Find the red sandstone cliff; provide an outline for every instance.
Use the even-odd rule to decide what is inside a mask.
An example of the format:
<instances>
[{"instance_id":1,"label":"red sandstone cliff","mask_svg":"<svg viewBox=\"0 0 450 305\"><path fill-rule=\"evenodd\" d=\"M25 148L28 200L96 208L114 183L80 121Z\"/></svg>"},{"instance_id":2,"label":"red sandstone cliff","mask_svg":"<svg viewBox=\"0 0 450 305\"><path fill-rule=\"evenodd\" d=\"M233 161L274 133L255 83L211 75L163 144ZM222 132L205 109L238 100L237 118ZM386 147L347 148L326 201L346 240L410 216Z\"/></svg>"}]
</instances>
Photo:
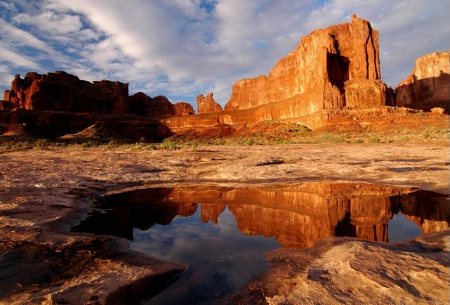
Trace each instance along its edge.
<instances>
[{"instance_id":1,"label":"red sandstone cliff","mask_svg":"<svg viewBox=\"0 0 450 305\"><path fill-rule=\"evenodd\" d=\"M128 84L119 82L115 82L104 80L91 83L86 81L81 80L76 76L67 73L62 71L57 71L54 73L40 74L33 72L28 72L22 80L18 74L12 82L10 90L5 91L4 99L10 108L23 108L29 110L51 110L71 112L81 112L111 114L123 114L129 112L128 101Z\"/></svg>"},{"instance_id":2,"label":"red sandstone cliff","mask_svg":"<svg viewBox=\"0 0 450 305\"><path fill-rule=\"evenodd\" d=\"M411 74L403 81L399 84L395 90L395 105L426 110L436 107L440 107L445 108L449 113L450 107L450 50L440 53L436 52L424 56L417 59L415 66Z\"/></svg>"},{"instance_id":3,"label":"red sandstone cliff","mask_svg":"<svg viewBox=\"0 0 450 305\"><path fill-rule=\"evenodd\" d=\"M240 80L234 84L230 100L225 107L225 111L248 109L289 99L293 102L301 103L300 113L285 114L292 117L310 114L320 109L327 108L341 108L345 106L380 105L385 105L385 96L386 86L381 80L379 58L378 32L372 29L368 21L352 16L352 22L333 26L312 32L309 36L303 37L298 47L287 56L279 61L270 72L268 76L261 76L251 79Z\"/></svg>"}]
</instances>

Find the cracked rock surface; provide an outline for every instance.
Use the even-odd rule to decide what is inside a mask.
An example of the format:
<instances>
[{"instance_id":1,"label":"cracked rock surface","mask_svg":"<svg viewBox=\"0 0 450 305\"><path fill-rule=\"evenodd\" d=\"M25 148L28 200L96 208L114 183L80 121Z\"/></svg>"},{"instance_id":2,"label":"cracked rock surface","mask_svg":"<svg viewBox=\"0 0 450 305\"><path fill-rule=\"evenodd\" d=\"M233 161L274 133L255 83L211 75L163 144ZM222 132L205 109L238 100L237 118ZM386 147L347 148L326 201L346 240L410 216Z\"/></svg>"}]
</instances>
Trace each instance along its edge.
<instances>
[{"instance_id":1,"label":"cracked rock surface","mask_svg":"<svg viewBox=\"0 0 450 305\"><path fill-rule=\"evenodd\" d=\"M59 149L39 150L3 151L0 157L0 304L122 304L126 296L134 295L136 299L126 299L131 304L149 298L165 287L176 275L185 270L186 266L153 258L129 250L126 241L119 238L70 232L70 227L84 219L92 206L92 198L107 192L126 187L153 185L179 186L188 184L233 186L283 184L299 184L313 182L359 182L415 187L449 195L449 147L426 144L312 144L308 145L239 146L201 146L195 149L169 150L145 150L68 147ZM348 303L397 304L448 304L449 230L438 233L428 234L407 243L381 244L346 238L327 238L320 241L312 248L301 251L280 249L268 255L272 267L268 273L247 285L229 302L245 304L316 304L319 299L328 304Z\"/></svg>"}]
</instances>

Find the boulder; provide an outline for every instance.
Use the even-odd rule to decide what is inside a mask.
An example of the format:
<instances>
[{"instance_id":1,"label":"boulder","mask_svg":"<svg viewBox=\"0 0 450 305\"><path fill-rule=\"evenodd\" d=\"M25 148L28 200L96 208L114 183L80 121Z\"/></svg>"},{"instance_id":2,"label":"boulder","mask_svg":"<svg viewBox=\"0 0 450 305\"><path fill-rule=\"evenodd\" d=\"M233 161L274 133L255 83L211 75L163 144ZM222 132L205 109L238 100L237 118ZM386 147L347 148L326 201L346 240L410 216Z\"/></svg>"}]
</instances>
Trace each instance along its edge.
<instances>
[{"instance_id":1,"label":"boulder","mask_svg":"<svg viewBox=\"0 0 450 305\"><path fill-rule=\"evenodd\" d=\"M414 69L408 77L398 85L395 91L395 105L398 106L419 109L429 111L435 107L440 107L446 109L446 112L449 113L450 95L450 50L443 52L435 52L424 56L417 59Z\"/></svg>"},{"instance_id":2,"label":"boulder","mask_svg":"<svg viewBox=\"0 0 450 305\"><path fill-rule=\"evenodd\" d=\"M208 94L205 98L201 93L197 98L198 114L206 113L210 113L221 112L223 111L222 107L217 103L215 101L213 97L213 93L208 93Z\"/></svg>"},{"instance_id":3,"label":"boulder","mask_svg":"<svg viewBox=\"0 0 450 305\"><path fill-rule=\"evenodd\" d=\"M240 110L254 108L259 106L290 99L294 101L305 101L303 108L308 109L306 113L310 114L320 109L328 109L341 108L345 106L378 105L386 105L386 86L381 80L379 57L378 32L373 30L369 22L353 15L351 23L346 23L314 31L309 36L303 37L297 48L276 64L267 76L261 76L251 79L240 80L233 85L231 97L225 107L226 111ZM298 113L289 113L288 116L297 117Z\"/></svg>"}]
</instances>

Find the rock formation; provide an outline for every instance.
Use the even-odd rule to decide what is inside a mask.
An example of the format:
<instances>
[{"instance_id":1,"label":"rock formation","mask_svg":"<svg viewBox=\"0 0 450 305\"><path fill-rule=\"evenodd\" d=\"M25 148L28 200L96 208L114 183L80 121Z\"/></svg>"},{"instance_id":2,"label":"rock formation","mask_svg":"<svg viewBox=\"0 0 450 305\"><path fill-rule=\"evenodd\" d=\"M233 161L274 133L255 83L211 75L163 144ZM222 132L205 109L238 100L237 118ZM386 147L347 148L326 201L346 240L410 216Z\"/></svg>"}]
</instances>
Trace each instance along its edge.
<instances>
[{"instance_id":1,"label":"rock formation","mask_svg":"<svg viewBox=\"0 0 450 305\"><path fill-rule=\"evenodd\" d=\"M435 107L440 107L445 108L448 114L450 107L450 50L440 53L436 52L424 56L417 59L415 66L411 74L403 81L399 84L395 90L395 105L418 109L429 110Z\"/></svg>"},{"instance_id":2,"label":"rock formation","mask_svg":"<svg viewBox=\"0 0 450 305\"><path fill-rule=\"evenodd\" d=\"M340 108L347 106L355 107L369 105L374 106L385 105L387 86L381 81L379 57L378 32L373 30L369 22L352 15L352 23L346 23L314 31L308 36L302 38L298 47L287 56L279 61L270 72L268 76L259 76L255 78L241 80L234 84L230 100L225 107L225 111L248 109L271 103L287 100L301 103L301 113L292 113L287 115L294 117L313 113L319 109Z\"/></svg>"},{"instance_id":3,"label":"rock formation","mask_svg":"<svg viewBox=\"0 0 450 305\"><path fill-rule=\"evenodd\" d=\"M194 109L193 108L189 103L183 102L179 102L174 105L175 111L175 115L177 116L194 115L195 113Z\"/></svg>"},{"instance_id":4,"label":"rock formation","mask_svg":"<svg viewBox=\"0 0 450 305\"><path fill-rule=\"evenodd\" d=\"M175 114L175 107L166 97L162 96L157 96L152 98L141 92L139 92L129 97L130 109L130 113L137 115L150 118L154 118L174 116Z\"/></svg>"},{"instance_id":5,"label":"rock formation","mask_svg":"<svg viewBox=\"0 0 450 305\"><path fill-rule=\"evenodd\" d=\"M369 22L353 15L351 23L345 23L314 31L309 35L301 38L300 45L286 57L279 60L267 76L240 80L233 85L231 97L223 110L210 93L205 97L201 94L197 97L198 115L194 115L194 109L187 103L172 104L167 98L160 96L152 98L141 92L128 97L128 84L104 80L91 83L61 71L41 75L34 72L27 73L24 79L16 75L0 104L0 110L21 109L43 111L56 111L79 114L136 115L153 121L142 122L142 118L126 119L122 118L115 120L114 125L126 124L127 136L135 130L150 130L156 134L133 136L133 138L162 138L169 135L199 130L215 132L225 127L235 128L268 121L278 121L298 124L314 129L330 124L334 115L344 107L352 108L390 106L407 106L426 110L435 107L443 107L449 111L449 55L450 51L430 54L417 60L417 65L410 77L399 85L395 93L382 82L380 73L378 32L373 30ZM0 114L0 123L8 125L18 122L39 127L59 125L47 114L32 120L22 112L12 114L4 112ZM67 125L86 127L94 123L88 117L89 125L71 123ZM140 128L137 124L144 124L149 128Z\"/></svg>"},{"instance_id":6,"label":"rock formation","mask_svg":"<svg viewBox=\"0 0 450 305\"><path fill-rule=\"evenodd\" d=\"M206 113L210 113L221 112L223 111L222 107L217 103L215 101L213 97L213 93L210 92L205 98L201 93L197 98L198 114Z\"/></svg>"},{"instance_id":7,"label":"rock formation","mask_svg":"<svg viewBox=\"0 0 450 305\"><path fill-rule=\"evenodd\" d=\"M133 114L149 118L155 118L194 114L193 107L185 102L175 106L165 96L150 97L141 92L129 96L127 84L105 80L90 82L82 80L75 76L62 71L40 75L34 72L28 72L23 80L18 74L11 83L11 89L5 91L3 102L0 109L11 109L22 108L26 110L43 111L60 111L78 113L113 114L120 115Z\"/></svg>"},{"instance_id":8,"label":"rock formation","mask_svg":"<svg viewBox=\"0 0 450 305\"><path fill-rule=\"evenodd\" d=\"M17 74L11 84L11 89L6 91L4 95L4 108L23 108L27 110L35 110L40 111L45 110L75 112L102 113L103 114L123 114L129 112L127 99L128 97L128 84L119 82L115 82L104 80L91 83L86 81L81 80L76 76L67 73L62 71L57 71L54 73L48 73L43 75L33 72L28 72L23 80Z\"/></svg>"}]
</instances>

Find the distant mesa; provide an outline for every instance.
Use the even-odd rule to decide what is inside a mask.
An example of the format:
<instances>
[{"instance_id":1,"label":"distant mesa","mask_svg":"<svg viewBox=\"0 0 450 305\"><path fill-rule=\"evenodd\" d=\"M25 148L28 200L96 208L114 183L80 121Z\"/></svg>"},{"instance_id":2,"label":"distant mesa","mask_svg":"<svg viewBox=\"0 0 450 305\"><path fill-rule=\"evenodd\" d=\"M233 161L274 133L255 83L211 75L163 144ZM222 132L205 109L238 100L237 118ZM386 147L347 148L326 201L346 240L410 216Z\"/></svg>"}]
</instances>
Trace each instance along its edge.
<instances>
[{"instance_id":1,"label":"distant mesa","mask_svg":"<svg viewBox=\"0 0 450 305\"><path fill-rule=\"evenodd\" d=\"M5 91L4 100L0 101L0 124L16 124L25 123L35 126L54 126L64 121L73 120L65 125L80 127L95 120L112 120L111 116L135 116L141 118L127 119L114 118L114 125L128 124L128 136L141 123L152 128L146 128L160 137L197 128L204 129L220 126L242 126L268 121L289 121L314 129L327 124L327 111L351 108L391 106L401 106L425 110L444 109L448 113L450 109L449 84L449 51L429 54L418 59L411 75L394 90L381 80L378 37L378 31L373 29L368 21L352 15L351 22L317 30L302 38L297 48L278 61L267 76L263 75L237 81L232 87L232 93L224 109L214 100L212 91L206 97L201 94L197 97L198 116L190 104L184 102L173 104L164 96L150 97L141 92L129 96L127 83L106 80L89 82L62 71L42 75L34 72L27 73L23 79L17 74L12 82L10 90ZM48 114L35 114L39 112L63 112L65 116L60 115L57 122ZM15 109L21 109L35 113L32 119L23 111L9 113ZM80 120L80 114L91 116Z\"/></svg>"},{"instance_id":2,"label":"distant mesa","mask_svg":"<svg viewBox=\"0 0 450 305\"><path fill-rule=\"evenodd\" d=\"M28 110L43 111L48 110L55 111L80 112L110 114L121 114L129 112L129 106L127 102L128 96L128 84L119 82L114 82L105 80L90 82L81 80L76 76L67 73L63 71L58 71L41 75L35 72L28 72L23 79L17 74L11 84L11 89L6 91L4 95L3 109L9 109L22 108Z\"/></svg>"},{"instance_id":3,"label":"distant mesa","mask_svg":"<svg viewBox=\"0 0 450 305\"><path fill-rule=\"evenodd\" d=\"M104 114L133 114L145 117L162 117L193 114L193 108L184 103L179 106L173 105L165 96L157 96L152 98L141 92L129 96L127 83L106 80L90 82L82 80L75 76L62 71L40 75L34 72L28 72L23 79L17 74L11 84L11 89L5 91L2 106L3 110L20 108L37 111L59 111Z\"/></svg>"}]
</instances>

